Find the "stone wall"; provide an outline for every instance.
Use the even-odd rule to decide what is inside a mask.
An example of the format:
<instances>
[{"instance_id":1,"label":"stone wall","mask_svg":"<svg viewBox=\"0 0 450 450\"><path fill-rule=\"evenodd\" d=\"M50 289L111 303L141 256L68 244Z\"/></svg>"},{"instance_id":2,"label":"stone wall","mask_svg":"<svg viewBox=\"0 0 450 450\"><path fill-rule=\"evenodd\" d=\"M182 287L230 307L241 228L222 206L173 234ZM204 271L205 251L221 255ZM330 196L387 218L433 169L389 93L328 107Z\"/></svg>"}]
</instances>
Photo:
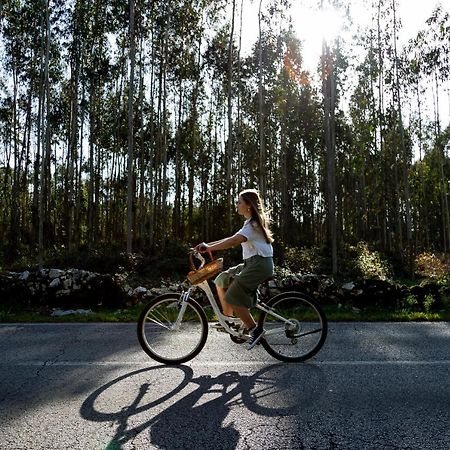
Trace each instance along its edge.
<instances>
[{"instance_id":1,"label":"stone wall","mask_svg":"<svg viewBox=\"0 0 450 450\"><path fill-rule=\"evenodd\" d=\"M61 308L97 308L101 306L109 308L123 308L168 291L175 292L180 290L180 283L160 281L157 288L138 286L132 287L127 273L103 274L76 269L61 270L57 269L45 269L35 272L8 272L0 274L0 306L12 307L17 306L36 308L42 307ZM339 283L326 275L306 274L279 274L270 282L269 289L263 287L260 291L263 300L276 293L291 290L304 292L314 297L322 304L346 305L358 309L373 307L384 309L397 309L403 307L407 298L412 295L417 301L417 308L421 310L426 297L431 295L434 299L433 309L440 309L445 306L442 300L450 296L450 289L429 282L416 285L410 288L384 280L362 280ZM203 303L205 299L201 292L194 292L193 296Z\"/></svg>"},{"instance_id":2,"label":"stone wall","mask_svg":"<svg viewBox=\"0 0 450 450\"><path fill-rule=\"evenodd\" d=\"M36 272L9 272L0 274L0 288L1 304L40 307L44 306L55 307L95 307L99 306L114 307L123 307L129 298L130 289L120 275L114 275L102 274L76 269L61 270L57 269L43 269Z\"/></svg>"}]
</instances>

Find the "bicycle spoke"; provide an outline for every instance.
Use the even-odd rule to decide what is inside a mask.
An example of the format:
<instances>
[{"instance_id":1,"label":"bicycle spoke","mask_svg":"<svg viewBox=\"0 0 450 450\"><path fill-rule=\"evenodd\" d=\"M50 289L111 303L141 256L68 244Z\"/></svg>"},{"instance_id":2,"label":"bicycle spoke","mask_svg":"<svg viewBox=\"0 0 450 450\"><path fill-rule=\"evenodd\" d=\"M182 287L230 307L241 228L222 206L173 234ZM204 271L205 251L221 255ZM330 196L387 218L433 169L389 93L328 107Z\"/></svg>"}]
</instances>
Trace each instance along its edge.
<instances>
[{"instance_id":1,"label":"bicycle spoke","mask_svg":"<svg viewBox=\"0 0 450 450\"><path fill-rule=\"evenodd\" d=\"M320 329L317 329L310 331L304 333L298 334L293 335L293 337L297 338L305 336L312 334L319 333L323 331L323 328L318 328Z\"/></svg>"},{"instance_id":2,"label":"bicycle spoke","mask_svg":"<svg viewBox=\"0 0 450 450\"><path fill-rule=\"evenodd\" d=\"M266 331L262 344L267 351L278 359L285 361L302 361L309 358L317 352L323 344L326 336L326 320L319 306L302 294L293 292L278 295L271 299L265 307L268 311L262 313L261 320Z\"/></svg>"},{"instance_id":3,"label":"bicycle spoke","mask_svg":"<svg viewBox=\"0 0 450 450\"><path fill-rule=\"evenodd\" d=\"M148 321L158 325L162 327L168 329L166 330L171 330L172 328L157 320L152 318L147 318L149 319Z\"/></svg>"},{"instance_id":4,"label":"bicycle spoke","mask_svg":"<svg viewBox=\"0 0 450 450\"><path fill-rule=\"evenodd\" d=\"M180 363L189 360L199 352L205 343L207 334L207 320L200 306L191 300L187 300L186 309L180 318L180 312L178 294L171 295L167 294L156 298L142 311L138 326L138 336L142 347L150 356L158 361L166 363ZM174 329L175 322L179 325Z\"/></svg>"},{"instance_id":5,"label":"bicycle spoke","mask_svg":"<svg viewBox=\"0 0 450 450\"><path fill-rule=\"evenodd\" d=\"M163 324L166 323L172 324L172 321L170 321L167 315L162 312L158 309L156 309L152 311L151 318L148 314L147 318L151 321L169 329L171 328Z\"/></svg>"}]
</instances>

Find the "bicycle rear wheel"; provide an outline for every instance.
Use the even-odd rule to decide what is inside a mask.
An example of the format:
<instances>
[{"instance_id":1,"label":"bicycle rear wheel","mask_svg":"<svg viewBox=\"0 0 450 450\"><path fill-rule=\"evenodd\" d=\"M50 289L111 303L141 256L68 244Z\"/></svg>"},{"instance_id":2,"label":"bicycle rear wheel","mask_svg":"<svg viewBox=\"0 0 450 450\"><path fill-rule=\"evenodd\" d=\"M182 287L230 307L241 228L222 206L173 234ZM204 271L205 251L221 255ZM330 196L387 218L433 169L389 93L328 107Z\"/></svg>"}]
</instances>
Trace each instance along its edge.
<instances>
[{"instance_id":1,"label":"bicycle rear wheel","mask_svg":"<svg viewBox=\"0 0 450 450\"><path fill-rule=\"evenodd\" d=\"M262 345L269 354L282 361L289 362L305 361L313 356L320 350L324 343L327 335L327 320L321 307L317 302L303 293L295 292L287 292L275 296L268 301L266 305L270 308L271 313L261 312L258 324L266 330L265 338L261 340ZM274 315L281 316L284 320Z\"/></svg>"},{"instance_id":2,"label":"bicycle rear wheel","mask_svg":"<svg viewBox=\"0 0 450 450\"><path fill-rule=\"evenodd\" d=\"M206 342L208 330L207 318L202 308L196 301L189 299L186 305L186 309L179 323L176 322L184 302L180 301L181 295L169 293L157 297L148 303L142 312L138 322L137 333L140 344L145 352L156 361L167 364L181 364L195 357L202 349Z\"/></svg>"}]
</instances>

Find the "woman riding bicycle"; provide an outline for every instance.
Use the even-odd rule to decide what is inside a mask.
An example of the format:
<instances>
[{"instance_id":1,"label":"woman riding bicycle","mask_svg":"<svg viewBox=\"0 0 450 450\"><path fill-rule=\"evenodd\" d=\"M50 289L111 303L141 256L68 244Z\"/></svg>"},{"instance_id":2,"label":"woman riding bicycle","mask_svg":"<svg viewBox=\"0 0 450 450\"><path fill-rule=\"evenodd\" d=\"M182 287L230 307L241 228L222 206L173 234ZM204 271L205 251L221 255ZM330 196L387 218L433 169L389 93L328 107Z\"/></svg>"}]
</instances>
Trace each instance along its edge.
<instances>
[{"instance_id":1,"label":"woman riding bicycle","mask_svg":"<svg viewBox=\"0 0 450 450\"><path fill-rule=\"evenodd\" d=\"M272 234L269 228L269 221L261 197L255 189L246 189L240 193L236 206L236 211L246 219L241 229L232 236L214 242L198 244L195 249L201 253L227 249L241 244L244 262L219 274L214 281L222 307L224 315L232 316L233 312L241 319L249 331L248 349L253 348L264 336L265 330L257 326L250 312L250 308L256 305L256 292L258 285L273 275L273 261Z\"/></svg>"}]
</instances>

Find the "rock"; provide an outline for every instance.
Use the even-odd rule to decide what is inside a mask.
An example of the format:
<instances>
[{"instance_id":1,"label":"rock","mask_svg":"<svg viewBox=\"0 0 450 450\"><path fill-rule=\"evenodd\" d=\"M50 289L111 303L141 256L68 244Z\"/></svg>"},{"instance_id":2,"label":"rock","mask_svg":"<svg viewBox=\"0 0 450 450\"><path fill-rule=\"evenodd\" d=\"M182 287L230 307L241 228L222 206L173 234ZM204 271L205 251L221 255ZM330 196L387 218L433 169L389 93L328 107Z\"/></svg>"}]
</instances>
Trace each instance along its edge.
<instances>
[{"instance_id":1,"label":"rock","mask_svg":"<svg viewBox=\"0 0 450 450\"><path fill-rule=\"evenodd\" d=\"M59 297L68 295L72 292L71 291L67 289L68 290L60 290L56 292L56 296Z\"/></svg>"},{"instance_id":2,"label":"rock","mask_svg":"<svg viewBox=\"0 0 450 450\"><path fill-rule=\"evenodd\" d=\"M124 292L129 296L131 296L133 293L133 289L127 284L123 286Z\"/></svg>"},{"instance_id":3,"label":"rock","mask_svg":"<svg viewBox=\"0 0 450 450\"><path fill-rule=\"evenodd\" d=\"M164 288L152 288L151 291L154 295L160 295L165 293L168 291Z\"/></svg>"},{"instance_id":4,"label":"rock","mask_svg":"<svg viewBox=\"0 0 450 450\"><path fill-rule=\"evenodd\" d=\"M147 289L144 287L140 286L136 288L135 288L133 292L133 295L139 296L143 295L147 293Z\"/></svg>"},{"instance_id":5,"label":"rock","mask_svg":"<svg viewBox=\"0 0 450 450\"><path fill-rule=\"evenodd\" d=\"M49 273L49 277L50 279L54 279L62 276L63 274L64 276L64 271L57 269L50 269Z\"/></svg>"},{"instance_id":6,"label":"rock","mask_svg":"<svg viewBox=\"0 0 450 450\"><path fill-rule=\"evenodd\" d=\"M61 282L60 278L56 278L52 280L49 285L49 288L56 288L60 286Z\"/></svg>"},{"instance_id":7,"label":"rock","mask_svg":"<svg viewBox=\"0 0 450 450\"><path fill-rule=\"evenodd\" d=\"M21 273L19 277L19 280L26 281L28 278L30 274L30 272L29 271L25 271Z\"/></svg>"},{"instance_id":8,"label":"rock","mask_svg":"<svg viewBox=\"0 0 450 450\"><path fill-rule=\"evenodd\" d=\"M52 312L51 316L56 317L60 317L62 316L74 314L85 315L93 314L93 311L89 309L88 310L84 309L70 310L65 310L57 309Z\"/></svg>"},{"instance_id":9,"label":"rock","mask_svg":"<svg viewBox=\"0 0 450 450\"><path fill-rule=\"evenodd\" d=\"M356 285L352 282L350 282L343 284L342 287L344 290L352 290L355 286Z\"/></svg>"}]
</instances>

